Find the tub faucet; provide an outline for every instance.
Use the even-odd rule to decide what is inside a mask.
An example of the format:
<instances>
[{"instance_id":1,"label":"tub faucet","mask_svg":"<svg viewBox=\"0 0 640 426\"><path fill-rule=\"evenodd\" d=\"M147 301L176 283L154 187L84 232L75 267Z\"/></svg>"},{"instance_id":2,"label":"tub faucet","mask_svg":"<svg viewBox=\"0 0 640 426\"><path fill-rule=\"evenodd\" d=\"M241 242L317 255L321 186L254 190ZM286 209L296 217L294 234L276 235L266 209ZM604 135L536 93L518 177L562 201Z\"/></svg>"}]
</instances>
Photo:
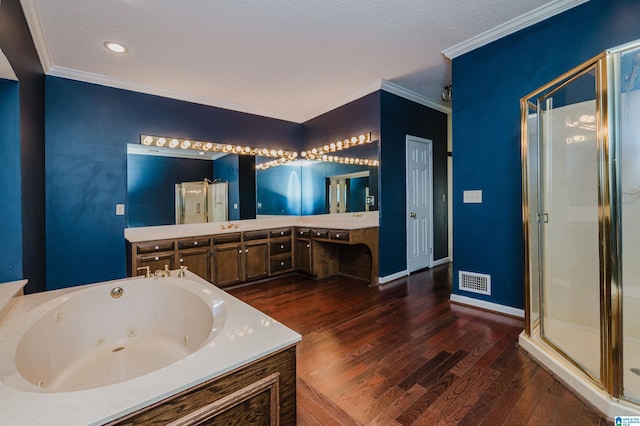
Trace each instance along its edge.
<instances>
[{"instance_id":1,"label":"tub faucet","mask_svg":"<svg viewBox=\"0 0 640 426\"><path fill-rule=\"evenodd\" d=\"M170 272L168 268L168 265L165 264L164 270L156 270L154 274L156 278L157 277L170 277Z\"/></svg>"},{"instance_id":2,"label":"tub faucet","mask_svg":"<svg viewBox=\"0 0 640 426\"><path fill-rule=\"evenodd\" d=\"M137 270L146 270L145 275L146 278L150 278L152 275L151 276L151 271L149 266L145 266L143 267L138 267Z\"/></svg>"}]
</instances>

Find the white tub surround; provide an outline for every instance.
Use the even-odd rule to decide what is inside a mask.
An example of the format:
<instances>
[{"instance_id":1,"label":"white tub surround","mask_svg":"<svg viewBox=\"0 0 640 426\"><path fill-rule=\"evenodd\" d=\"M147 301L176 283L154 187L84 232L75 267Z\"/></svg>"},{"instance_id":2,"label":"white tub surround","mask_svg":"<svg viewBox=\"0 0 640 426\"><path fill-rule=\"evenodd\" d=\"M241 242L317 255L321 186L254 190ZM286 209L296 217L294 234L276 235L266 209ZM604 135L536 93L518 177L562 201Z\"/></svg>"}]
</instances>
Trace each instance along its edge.
<instances>
[{"instance_id":1,"label":"white tub surround","mask_svg":"<svg viewBox=\"0 0 640 426\"><path fill-rule=\"evenodd\" d=\"M286 227L313 227L350 230L374 227L379 227L379 216L378 211L369 212L331 214L303 216L264 216L260 218L225 222L216 222L196 224L168 225L131 228L125 228L124 233L125 239L130 242L135 242L190 237L202 235L209 235Z\"/></svg>"},{"instance_id":2,"label":"white tub surround","mask_svg":"<svg viewBox=\"0 0 640 426\"><path fill-rule=\"evenodd\" d=\"M14 309L0 326L0 424L5 425L90 425L106 423L214 378L219 377L264 357L295 345L302 338L298 334L191 273L187 272L185 278L177 278L177 271L171 271L172 278L148 278L138 277L18 297ZM121 338L125 347L138 337L164 335L171 341L170 335L175 331L180 344L185 346L184 354L161 364L159 369L130 379L125 376L121 382L83 390L71 391L48 389L44 379L42 388L32 382L38 380L29 367L29 362L42 363L41 354L21 353L16 361L16 351L36 351L37 347L29 334L45 332L46 320L54 326L65 326L65 322L74 321L76 311L98 293L109 292L116 287L124 288L122 297L114 300L110 297L89 308L87 312L94 312L97 319L116 328L127 327L124 333L134 335ZM87 318L79 320L85 328L78 332L97 346L119 344L119 340L108 335L109 326L96 333L100 327ZM116 306L137 291L141 292L135 304L121 311L108 309L111 302ZM72 352L74 343L61 334L56 350L63 352L65 345ZM166 315L165 324L158 327L140 322ZM194 303L198 312L194 317L184 306ZM184 333L194 333L193 341L184 342ZM158 345L152 351L161 352L164 345ZM114 357L124 354L125 350L113 352ZM25 375L33 375L27 379L19 373L21 369ZM202 327L208 328L205 334L197 337L203 331ZM201 301L194 302L192 296L198 297ZM143 312L155 309L155 314ZM165 298L185 300L176 302ZM49 368L55 368L56 363L52 362ZM138 301L148 301L139 306ZM165 287L165 291L153 291ZM176 345L169 345L173 351Z\"/></svg>"},{"instance_id":3,"label":"white tub surround","mask_svg":"<svg viewBox=\"0 0 640 426\"><path fill-rule=\"evenodd\" d=\"M0 284L0 323L1 325L5 317L7 317L15 305L19 297L24 294L23 289L27 282L27 280L19 280Z\"/></svg>"}]
</instances>

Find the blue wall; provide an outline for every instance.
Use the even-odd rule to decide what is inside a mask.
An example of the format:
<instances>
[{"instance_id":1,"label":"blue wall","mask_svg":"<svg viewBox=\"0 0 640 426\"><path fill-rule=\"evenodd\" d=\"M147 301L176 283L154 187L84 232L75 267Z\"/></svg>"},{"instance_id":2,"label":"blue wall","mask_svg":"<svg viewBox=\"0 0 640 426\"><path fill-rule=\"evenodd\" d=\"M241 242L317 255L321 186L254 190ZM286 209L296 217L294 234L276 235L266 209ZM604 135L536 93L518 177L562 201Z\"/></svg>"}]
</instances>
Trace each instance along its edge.
<instances>
[{"instance_id":1,"label":"blue wall","mask_svg":"<svg viewBox=\"0 0 640 426\"><path fill-rule=\"evenodd\" d=\"M126 224L125 216L115 216L115 204L126 202L126 143L138 143L140 134L164 135L191 139L296 150L299 139L299 124L159 97L48 76L46 80L46 206L47 290L122 277L126 275L125 243L123 235Z\"/></svg>"},{"instance_id":2,"label":"blue wall","mask_svg":"<svg viewBox=\"0 0 640 426\"><path fill-rule=\"evenodd\" d=\"M2 158L3 166L7 166L14 170L20 170L20 180L12 183L20 187L21 207L17 207L21 212L20 224L16 224L21 230L21 243L12 238L5 249L14 253L22 263L22 276L30 280L24 290L28 293L45 290L45 267L46 261L45 242L45 172L44 145L45 141L44 128L44 74L23 13L19 0L3 0L0 4L0 46L20 82L19 89L20 107L20 129L19 156L15 151L12 157ZM15 217L10 214L8 220L15 223ZM5 217L0 216L0 222L4 221Z\"/></svg>"},{"instance_id":3,"label":"blue wall","mask_svg":"<svg viewBox=\"0 0 640 426\"><path fill-rule=\"evenodd\" d=\"M0 170L0 220L0 233L2 240L0 247L0 283L22 279L23 275L22 266L22 210L21 187L20 152L19 83L15 81L0 79L0 158L4 159Z\"/></svg>"},{"instance_id":4,"label":"blue wall","mask_svg":"<svg viewBox=\"0 0 640 426\"><path fill-rule=\"evenodd\" d=\"M607 49L640 38L640 3L636 0L593 0L569 11L454 59L452 84L455 90L452 106L453 140L454 293L517 308L524 307L523 276L523 248L521 210L520 119L519 100L556 77ZM488 297L459 291L457 287L457 274L458 270L485 273L492 275L492 296ZM483 190L483 204L462 204L463 190Z\"/></svg>"},{"instance_id":5,"label":"blue wall","mask_svg":"<svg viewBox=\"0 0 640 426\"><path fill-rule=\"evenodd\" d=\"M433 162L433 228L434 260L448 257L448 204L446 200L447 191L447 118L446 114L387 92L381 92L381 120L382 135L381 139L380 194L379 204L380 218L380 277L382 277L407 270L406 227L406 195L405 191L406 155L406 135L416 136L432 140L433 144L432 158Z\"/></svg>"}]
</instances>

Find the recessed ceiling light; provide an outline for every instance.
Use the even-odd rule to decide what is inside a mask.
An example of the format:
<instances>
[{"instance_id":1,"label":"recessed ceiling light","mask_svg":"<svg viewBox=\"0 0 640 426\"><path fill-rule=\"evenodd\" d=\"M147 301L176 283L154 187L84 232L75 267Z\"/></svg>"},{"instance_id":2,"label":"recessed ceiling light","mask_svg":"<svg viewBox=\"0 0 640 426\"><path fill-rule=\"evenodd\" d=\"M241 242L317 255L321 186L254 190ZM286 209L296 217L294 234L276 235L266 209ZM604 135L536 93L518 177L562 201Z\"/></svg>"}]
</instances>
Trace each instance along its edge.
<instances>
[{"instance_id":1,"label":"recessed ceiling light","mask_svg":"<svg viewBox=\"0 0 640 426\"><path fill-rule=\"evenodd\" d=\"M111 51L115 53L124 53L128 52L128 48L125 46L119 43L111 41L107 41L103 43L104 47Z\"/></svg>"}]
</instances>

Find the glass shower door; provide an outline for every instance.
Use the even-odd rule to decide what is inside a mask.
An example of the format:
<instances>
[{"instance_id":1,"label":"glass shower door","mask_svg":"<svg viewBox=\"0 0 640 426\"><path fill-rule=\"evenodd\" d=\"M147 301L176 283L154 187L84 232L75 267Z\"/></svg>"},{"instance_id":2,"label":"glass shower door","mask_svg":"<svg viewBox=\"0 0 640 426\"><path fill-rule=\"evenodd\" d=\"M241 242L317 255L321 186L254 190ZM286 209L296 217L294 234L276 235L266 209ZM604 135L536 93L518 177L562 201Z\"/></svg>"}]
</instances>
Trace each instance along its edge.
<instances>
[{"instance_id":1,"label":"glass shower door","mask_svg":"<svg viewBox=\"0 0 640 426\"><path fill-rule=\"evenodd\" d=\"M539 179L538 212L540 250L539 254L541 290L541 336L552 346L597 381L601 379L600 360L601 362L599 238L598 195L598 146L596 130L596 69L592 67L580 72L538 99L539 145Z\"/></svg>"}]
</instances>

